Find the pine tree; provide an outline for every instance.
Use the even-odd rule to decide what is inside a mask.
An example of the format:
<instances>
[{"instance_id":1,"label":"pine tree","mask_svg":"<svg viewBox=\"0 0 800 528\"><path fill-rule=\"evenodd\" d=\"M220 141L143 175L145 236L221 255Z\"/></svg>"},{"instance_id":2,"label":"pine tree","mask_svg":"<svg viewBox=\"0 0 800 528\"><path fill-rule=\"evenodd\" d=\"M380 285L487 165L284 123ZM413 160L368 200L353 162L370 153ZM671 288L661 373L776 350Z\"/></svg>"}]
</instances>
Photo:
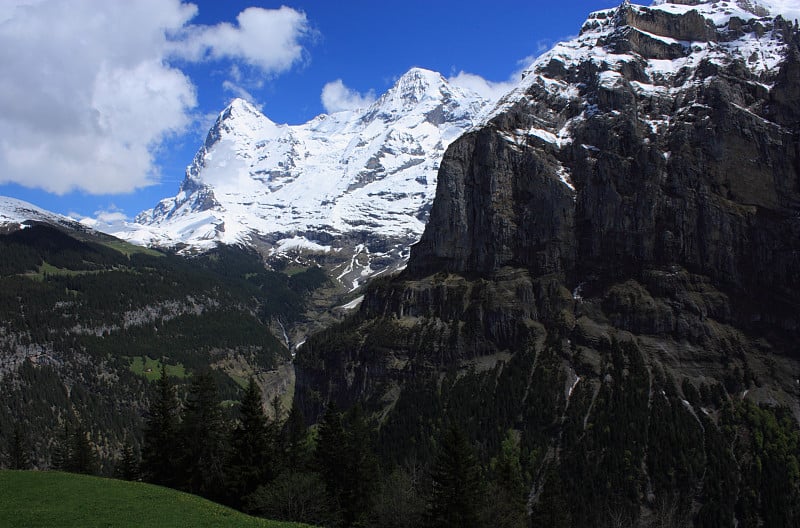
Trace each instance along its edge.
<instances>
[{"instance_id":1,"label":"pine tree","mask_svg":"<svg viewBox=\"0 0 800 528\"><path fill-rule=\"evenodd\" d=\"M69 463L71 456L71 444L70 440L71 436L68 422L64 421L64 426L59 433L53 440L53 445L51 461L51 468L58 471L69 471Z\"/></svg>"},{"instance_id":2,"label":"pine tree","mask_svg":"<svg viewBox=\"0 0 800 528\"><path fill-rule=\"evenodd\" d=\"M283 419L283 408L280 397L277 395L275 395L270 403L273 413L273 418L272 423L279 429L281 423Z\"/></svg>"},{"instance_id":3,"label":"pine tree","mask_svg":"<svg viewBox=\"0 0 800 528\"><path fill-rule=\"evenodd\" d=\"M345 471L342 477L341 501L344 523L349 526L364 518L369 512L372 506L377 487L379 470L372 446L372 432L360 405L356 405L347 414L345 418L345 450L343 454Z\"/></svg>"},{"instance_id":4,"label":"pine tree","mask_svg":"<svg viewBox=\"0 0 800 528\"><path fill-rule=\"evenodd\" d=\"M177 432L178 422L177 418L178 404L172 384L167 375L165 362L162 361L160 376L156 383L156 392L155 397L151 404L145 424L142 452L142 473L145 480L152 483L169 486L176 486L176 461L178 457Z\"/></svg>"},{"instance_id":5,"label":"pine tree","mask_svg":"<svg viewBox=\"0 0 800 528\"><path fill-rule=\"evenodd\" d=\"M120 463L116 471L117 477L124 480L133 481L139 480L140 476L140 462L136 454L132 445L128 442L126 442L123 447Z\"/></svg>"},{"instance_id":6,"label":"pine tree","mask_svg":"<svg viewBox=\"0 0 800 528\"><path fill-rule=\"evenodd\" d=\"M79 422L72 434L71 439L70 456L67 466L67 470L71 472L85 474L93 475L98 473L98 467L97 454L89 439L90 432Z\"/></svg>"},{"instance_id":7,"label":"pine tree","mask_svg":"<svg viewBox=\"0 0 800 528\"><path fill-rule=\"evenodd\" d=\"M476 456L465 435L460 428L454 425L446 430L442 437L432 473L433 491L428 513L429 526L436 528L476 527L481 525L480 515L482 502L481 480Z\"/></svg>"},{"instance_id":8,"label":"pine tree","mask_svg":"<svg viewBox=\"0 0 800 528\"><path fill-rule=\"evenodd\" d=\"M346 442L342 415L338 410L333 402L329 402L324 415L318 427L317 447L315 453L315 458L335 515L340 513L342 499L343 481L347 467L345 460Z\"/></svg>"},{"instance_id":9,"label":"pine tree","mask_svg":"<svg viewBox=\"0 0 800 528\"><path fill-rule=\"evenodd\" d=\"M309 446L308 431L305 424L305 420L302 411L295 401L293 403L289 415L281 431L281 440L283 452L283 458L282 465L291 471L298 471L306 468L309 461Z\"/></svg>"},{"instance_id":10,"label":"pine tree","mask_svg":"<svg viewBox=\"0 0 800 528\"><path fill-rule=\"evenodd\" d=\"M521 467L519 438L515 431L509 430L501 446L501 453L495 462L492 482L489 495L492 499L490 504L489 515L495 527L502 528L523 528L527 525L526 498L526 491Z\"/></svg>"},{"instance_id":11,"label":"pine tree","mask_svg":"<svg viewBox=\"0 0 800 528\"><path fill-rule=\"evenodd\" d=\"M544 482L541 493L538 498L538 502L532 507L531 526L546 526L556 528L567 528L572 526L572 515L569 501L571 496L566 492L564 484L557 468L551 466L545 473Z\"/></svg>"},{"instance_id":12,"label":"pine tree","mask_svg":"<svg viewBox=\"0 0 800 528\"><path fill-rule=\"evenodd\" d=\"M21 427L19 425L15 426L10 448L10 469L23 470L31 469L31 462L30 449L27 438Z\"/></svg>"},{"instance_id":13,"label":"pine tree","mask_svg":"<svg viewBox=\"0 0 800 528\"><path fill-rule=\"evenodd\" d=\"M251 377L249 383L242 400L239 415L239 422L233 431L231 441L231 454L227 468L229 491L235 504L239 504L242 497L254 491L258 486L267 482L274 477L273 454L275 439L270 428L262 406L262 391Z\"/></svg>"},{"instance_id":14,"label":"pine tree","mask_svg":"<svg viewBox=\"0 0 800 528\"><path fill-rule=\"evenodd\" d=\"M226 456L226 428L222 414L216 384L210 372L195 375L188 394L180 428L180 444L181 448L180 467L182 480L179 486L187 491L209 498L217 500L224 496L224 472Z\"/></svg>"},{"instance_id":15,"label":"pine tree","mask_svg":"<svg viewBox=\"0 0 800 528\"><path fill-rule=\"evenodd\" d=\"M360 406L355 406L344 417L331 402L328 406L319 428L319 432L316 456L331 503L335 505L338 515L345 526L352 526L365 519L372 505L377 486L378 466L372 450L371 431Z\"/></svg>"}]
</instances>

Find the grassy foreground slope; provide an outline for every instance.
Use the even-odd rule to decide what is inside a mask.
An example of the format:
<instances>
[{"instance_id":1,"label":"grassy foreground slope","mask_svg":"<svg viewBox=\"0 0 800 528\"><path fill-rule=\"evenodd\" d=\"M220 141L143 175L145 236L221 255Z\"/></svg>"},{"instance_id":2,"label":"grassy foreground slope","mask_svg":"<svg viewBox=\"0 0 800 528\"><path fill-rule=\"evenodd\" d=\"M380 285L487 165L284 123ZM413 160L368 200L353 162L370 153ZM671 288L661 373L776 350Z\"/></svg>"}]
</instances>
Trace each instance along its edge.
<instances>
[{"instance_id":1,"label":"grassy foreground slope","mask_svg":"<svg viewBox=\"0 0 800 528\"><path fill-rule=\"evenodd\" d=\"M7 527L122 527L223 527L298 528L304 525L264 520L249 516L193 495L147 484L56 472L16 471L0 471L0 526Z\"/></svg>"}]
</instances>

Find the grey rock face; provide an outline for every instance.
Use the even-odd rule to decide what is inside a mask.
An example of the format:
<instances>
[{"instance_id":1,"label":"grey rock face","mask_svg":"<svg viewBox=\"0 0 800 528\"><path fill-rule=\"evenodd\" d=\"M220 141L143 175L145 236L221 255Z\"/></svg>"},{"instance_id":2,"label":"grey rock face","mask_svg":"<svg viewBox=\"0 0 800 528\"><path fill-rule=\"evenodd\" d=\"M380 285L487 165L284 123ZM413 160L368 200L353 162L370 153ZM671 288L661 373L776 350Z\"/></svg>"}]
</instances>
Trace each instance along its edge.
<instances>
[{"instance_id":1,"label":"grey rock face","mask_svg":"<svg viewBox=\"0 0 800 528\"><path fill-rule=\"evenodd\" d=\"M374 286L365 296L360 318L399 321L403 338L386 347L391 354L375 356L364 343L343 357L325 353L325 343L308 342L305 356L326 355L326 368L363 369L375 376L402 385L410 373L396 366L415 362L434 370L480 357L506 353L555 331L591 348L605 340L634 336L669 351L665 365L682 375L722 377L731 365L718 363L733 350L760 350L759 336L770 335L769 348L789 364L777 384L800 419L792 375L799 367L793 341L800 324L800 60L797 29L781 19L732 19L718 28L696 13L676 14L623 4L619 9L597 13L586 23L582 37L540 59L518 90L510 95L483 127L466 134L448 148L439 171L437 193L424 234L412 250L408 266L400 278ZM353 400L353 386L305 365L301 356L298 371L299 381L345 402ZM643 33L697 41L682 47L685 57L663 64L635 35ZM739 49L757 41L780 56L772 66L749 60ZM695 357L700 346L707 369L689 370L674 358ZM413 343L422 328L435 328L423 354ZM741 354L743 369L752 360ZM758 35L771 36L765 45Z\"/></svg>"},{"instance_id":2,"label":"grey rock face","mask_svg":"<svg viewBox=\"0 0 800 528\"><path fill-rule=\"evenodd\" d=\"M534 65L518 89L505 98L483 126L461 137L448 148L439 170L437 191L426 229L401 276L372 283L355 318L308 340L298 353L296 398L313 419L330 399L343 408L358 401L376 414L391 445L412 453L460 410L479 445L491 445L491 433L479 428L483 420L521 431L522 438L545 437L542 462L534 464L530 506L535 512L539 494L548 494L547 471L563 463L569 478L589 473L595 457L603 458L592 427L608 418L609 448L620 448L629 428L645 422L678 432L683 410L701 440L688 442L686 454L705 441L706 456L724 410L691 397L694 391L716 392L730 409L747 401L772 407L785 405L800 422L800 360L796 346L800 317L800 61L797 29L781 19L755 19L745 11L718 27L696 12L649 9L624 4L618 9L593 14L578 39L558 46ZM655 463L663 439L656 434L649 441L640 436L631 448L644 454L623 476L633 482L631 525L645 525L659 514L656 497L649 483L664 478L664 468ZM686 493L684 526L712 500L699 491L712 466L706 464ZM640 383L628 395L642 422L596 408L624 394L629 383ZM587 512L571 503L572 526L597 526L601 501ZM412 440L389 438L392 431L418 431ZM569 460L569 438L576 439L578 458ZM562 405L552 418L548 406L555 400ZM721 524L734 524L732 512Z\"/></svg>"},{"instance_id":3,"label":"grey rock face","mask_svg":"<svg viewBox=\"0 0 800 528\"><path fill-rule=\"evenodd\" d=\"M481 130L465 136L449 149L441 166L439 187L429 223L420 243L414 247L407 272L417 277L437 271L486 274L507 265L529 269L534 276L557 272L574 281L589 276L621 278L649 267L678 266L706 275L716 284L749 296L768 288L772 295L790 298L798 293L800 270L798 156L796 43L788 38L789 57L779 69L769 90L737 60L725 66L702 61L681 88L643 93L637 86L637 63L645 59L634 54L633 65L616 74L613 85L603 81L602 65L580 63L577 71L562 71L560 78L583 78L579 86L581 104L555 99L544 84L532 83L523 97ZM625 15L624 23L634 29L642 24L654 32L689 31L697 14L692 12L671 24L656 17ZM569 142L558 145L519 131L541 128L556 130L572 119ZM631 43L632 30L610 36ZM568 174L575 191L560 181L563 173ZM777 22L774 31L791 31Z\"/></svg>"}]
</instances>

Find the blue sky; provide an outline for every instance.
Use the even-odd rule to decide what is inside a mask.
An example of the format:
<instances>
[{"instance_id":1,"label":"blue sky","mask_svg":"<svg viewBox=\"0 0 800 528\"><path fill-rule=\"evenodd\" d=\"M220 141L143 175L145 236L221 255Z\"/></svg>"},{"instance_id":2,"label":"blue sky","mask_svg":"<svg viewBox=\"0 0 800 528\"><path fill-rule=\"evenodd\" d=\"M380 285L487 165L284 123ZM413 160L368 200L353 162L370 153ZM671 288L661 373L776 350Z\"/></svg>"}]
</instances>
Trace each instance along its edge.
<instances>
[{"instance_id":1,"label":"blue sky","mask_svg":"<svg viewBox=\"0 0 800 528\"><path fill-rule=\"evenodd\" d=\"M302 1L281 3L226 0L183 2L176 0L2 0L0 8L0 67L5 73L0 80L0 194L19 198L56 212L86 216L111 213L132 216L177 191L185 171L214 118L234 96L243 96L258 105L274 122L298 124L328 110L336 110L380 95L402 74L414 65L435 70L463 85L495 94L511 86L522 68L557 41L577 33L588 12L613 6L617 0L566 1L558 3L507 1Z\"/></svg>"}]
</instances>

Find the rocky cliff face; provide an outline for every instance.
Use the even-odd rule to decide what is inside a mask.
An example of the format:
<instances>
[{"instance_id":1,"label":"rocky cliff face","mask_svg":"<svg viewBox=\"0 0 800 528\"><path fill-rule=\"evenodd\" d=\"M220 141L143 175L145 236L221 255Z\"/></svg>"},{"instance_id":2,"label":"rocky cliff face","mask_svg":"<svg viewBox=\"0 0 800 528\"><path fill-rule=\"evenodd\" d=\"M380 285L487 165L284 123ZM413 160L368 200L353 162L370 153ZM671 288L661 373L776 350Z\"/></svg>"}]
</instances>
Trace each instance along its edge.
<instances>
[{"instance_id":1,"label":"rocky cliff face","mask_svg":"<svg viewBox=\"0 0 800 528\"><path fill-rule=\"evenodd\" d=\"M460 419L489 457L498 440L464 412L501 430L519 429L532 459L531 511L541 513L543 497L559 492L584 493L575 480L591 475L617 489L614 475L636 482L618 508L630 523L656 522L659 499L678 496L689 520L702 524L716 501L743 502L749 456L731 439L708 436L749 402L785 409L800 421L796 339L800 317L800 139L797 26L750 3L666 2L647 8L625 2L619 8L592 13L576 39L559 45L536 61L519 87L501 102L483 126L462 136L445 153L429 223L402 276L370 287L358 317L307 342L298 357L298 396L312 417L329 398L343 405L364 401L376 412L386 439L414 423L405 452L417 452L441 422ZM664 482L657 429L662 427L706 441L703 455L676 451L707 473L690 477L692 490ZM738 482L723 500L709 491L715 442L740 465L730 472ZM615 449L630 449L630 467L607 472L578 453L593 453L601 460ZM591 508L569 506L572 525L590 525ZM613 434L635 416L644 422L640 437ZM433 411L412 406L425 394L437 394ZM715 519L725 524L745 518L732 507ZM596 438L591 425L606 427L612 436ZM771 523L760 501L754 516ZM465 386L480 403L463 401ZM755 434L741 420L742 435ZM704 391L718 396L694 398Z\"/></svg>"},{"instance_id":2,"label":"rocky cliff face","mask_svg":"<svg viewBox=\"0 0 800 528\"><path fill-rule=\"evenodd\" d=\"M484 128L463 138L449 150L442 165L437 197L429 225L409 264L408 275L419 277L436 271L488 275L506 266L526 268L533 276L558 274L570 290L632 278L640 279L650 270L680 269L705 278L732 297L747 298L735 311L742 314L741 325L768 320L786 331L795 331L800 256L798 124L797 113L797 32L793 25L783 20L729 18L720 28L695 10L675 12L624 5L617 10L594 13L575 42L561 45L537 62L524 85L511 95ZM673 49L678 56L666 63L666 49ZM583 47L602 52L580 54Z\"/></svg>"},{"instance_id":3,"label":"rocky cliff face","mask_svg":"<svg viewBox=\"0 0 800 528\"><path fill-rule=\"evenodd\" d=\"M797 123L791 116L793 104L775 104L796 99L798 90L790 72L796 68L794 30L789 22L733 18L719 29L695 10L679 14L627 5L615 11L595 13L575 43L563 45L538 61L525 83L483 128L458 142L447 154L440 175L442 181L427 230L408 268L416 275L440 268L450 271L487 273L506 265L522 265L537 274L564 273L575 281L591 274L615 274L650 265L679 265L708 275L721 282L745 289L767 284L789 292L796 291L797 239L798 158ZM766 51L787 57L774 66L759 63ZM600 56L581 57L581 47L603 51ZM669 48L679 55L665 64ZM742 54L744 39L753 50Z\"/></svg>"}]
</instances>

